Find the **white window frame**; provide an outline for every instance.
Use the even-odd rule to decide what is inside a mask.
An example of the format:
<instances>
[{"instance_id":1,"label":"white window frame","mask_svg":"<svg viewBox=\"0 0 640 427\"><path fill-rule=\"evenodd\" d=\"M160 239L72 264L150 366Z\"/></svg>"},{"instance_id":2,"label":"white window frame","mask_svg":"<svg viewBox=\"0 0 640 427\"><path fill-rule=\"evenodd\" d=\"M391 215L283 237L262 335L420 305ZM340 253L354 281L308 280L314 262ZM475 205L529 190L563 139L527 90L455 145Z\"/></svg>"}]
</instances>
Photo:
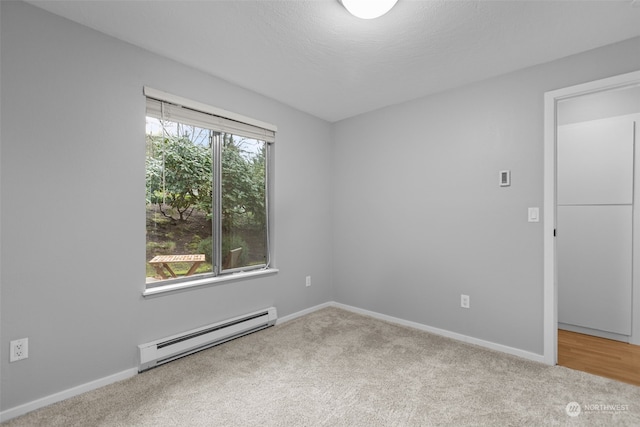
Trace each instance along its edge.
<instances>
[{"instance_id":1,"label":"white window frame","mask_svg":"<svg viewBox=\"0 0 640 427\"><path fill-rule=\"evenodd\" d=\"M263 141L267 144L266 169L266 187L265 192L267 215L267 259L265 265L221 271L214 270L210 275L173 279L151 286L145 285L143 296L154 296L201 287L274 274L279 271L273 267L272 247L270 243L272 226L272 211L271 201L273 190L273 181L272 177L274 144L277 127L271 124L152 88L145 86L143 92L146 98L147 114L150 110L153 116L161 116L168 120L247 137ZM220 267L220 230L216 230L214 238L214 244L217 248L217 259L214 264ZM218 158L214 163L214 173L219 172Z\"/></svg>"}]
</instances>

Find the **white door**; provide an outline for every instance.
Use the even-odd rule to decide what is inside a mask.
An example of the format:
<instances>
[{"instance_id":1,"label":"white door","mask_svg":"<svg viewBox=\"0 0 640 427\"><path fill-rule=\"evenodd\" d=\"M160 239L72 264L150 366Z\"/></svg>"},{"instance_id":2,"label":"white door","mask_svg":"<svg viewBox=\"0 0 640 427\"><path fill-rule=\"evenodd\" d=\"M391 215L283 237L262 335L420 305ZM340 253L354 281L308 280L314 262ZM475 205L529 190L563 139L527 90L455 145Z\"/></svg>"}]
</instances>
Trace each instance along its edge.
<instances>
[{"instance_id":1,"label":"white door","mask_svg":"<svg viewBox=\"0 0 640 427\"><path fill-rule=\"evenodd\" d=\"M558 283L558 323L627 336L631 335L632 309L633 186L634 166L634 122L629 119L614 118L567 125L558 127L557 144L557 261Z\"/></svg>"}]
</instances>

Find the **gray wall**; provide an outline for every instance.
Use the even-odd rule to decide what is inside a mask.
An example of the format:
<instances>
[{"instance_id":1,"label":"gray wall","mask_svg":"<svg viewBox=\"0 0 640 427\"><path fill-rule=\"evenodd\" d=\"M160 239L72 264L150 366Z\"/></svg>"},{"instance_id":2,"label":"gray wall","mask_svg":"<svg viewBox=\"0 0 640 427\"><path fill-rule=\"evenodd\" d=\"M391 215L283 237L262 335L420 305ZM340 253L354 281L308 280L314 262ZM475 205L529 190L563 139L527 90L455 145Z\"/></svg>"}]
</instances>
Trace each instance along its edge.
<instances>
[{"instance_id":1,"label":"gray wall","mask_svg":"<svg viewBox=\"0 0 640 427\"><path fill-rule=\"evenodd\" d=\"M543 205L543 93L548 91L640 69L640 37L627 41L410 102L390 107L337 123L334 130L334 284L336 301L538 354L543 353L543 223L527 223L527 208ZM498 187L498 172L505 169L512 170L512 186L503 188ZM463 293L470 296L471 309L460 309L460 297Z\"/></svg>"},{"instance_id":2,"label":"gray wall","mask_svg":"<svg viewBox=\"0 0 640 427\"><path fill-rule=\"evenodd\" d=\"M258 95L101 34L23 3L3 2L1 18L2 154L1 275L2 293L0 350L3 410L137 366L137 344L275 304L281 316L332 300L330 214L331 124ZM277 125L275 193L275 251L280 274L149 299L140 297L145 284L144 157L144 106L143 84ZM8 364L9 340L29 337L29 359ZM305 275L313 276L312 287L305 288Z\"/></svg>"}]
</instances>

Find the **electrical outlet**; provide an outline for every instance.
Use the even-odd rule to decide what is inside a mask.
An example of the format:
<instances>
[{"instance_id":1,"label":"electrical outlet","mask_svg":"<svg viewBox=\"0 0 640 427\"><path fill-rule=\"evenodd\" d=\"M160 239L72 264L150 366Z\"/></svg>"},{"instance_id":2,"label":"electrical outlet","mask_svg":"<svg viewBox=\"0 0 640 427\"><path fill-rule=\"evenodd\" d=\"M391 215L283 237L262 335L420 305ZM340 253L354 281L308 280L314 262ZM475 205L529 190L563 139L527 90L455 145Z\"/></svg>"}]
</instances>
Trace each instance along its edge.
<instances>
[{"instance_id":1,"label":"electrical outlet","mask_svg":"<svg viewBox=\"0 0 640 427\"><path fill-rule=\"evenodd\" d=\"M311 285L311 276L306 276L306 287L310 287Z\"/></svg>"},{"instance_id":2,"label":"electrical outlet","mask_svg":"<svg viewBox=\"0 0 640 427\"><path fill-rule=\"evenodd\" d=\"M467 295L462 294L461 297L460 304L462 308L470 308L470 297Z\"/></svg>"},{"instance_id":3,"label":"electrical outlet","mask_svg":"<svg viewBox=\"0 0 640 427\"><path fill-rule=\"evenodd\" d=\"M22 338L24 339L15 340L10 342L10 362L12 362L28 358L28 338Z\"/></svg>"}]
</instances>

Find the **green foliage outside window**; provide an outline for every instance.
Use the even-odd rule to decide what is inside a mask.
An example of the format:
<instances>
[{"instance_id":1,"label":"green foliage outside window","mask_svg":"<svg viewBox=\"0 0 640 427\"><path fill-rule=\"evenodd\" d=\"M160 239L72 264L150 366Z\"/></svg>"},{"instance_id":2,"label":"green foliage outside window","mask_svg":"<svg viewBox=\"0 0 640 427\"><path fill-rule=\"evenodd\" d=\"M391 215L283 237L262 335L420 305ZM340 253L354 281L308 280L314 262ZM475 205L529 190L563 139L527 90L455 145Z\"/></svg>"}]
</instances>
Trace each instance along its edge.
<instances>
[{"instance_id":1,"label":"green foliage outside window","mask_svg":"<svg viewBox=\"0 0 640 427\"><path fill-rule=\"evenodd\" d=\"M208 208L210 214L212 184L211 175L212 161L211 148L195 144L186 137L158 137L148 136L148 151L153 155L147 155L146 161L147 203L156 204L161 212L166 216L175 219L186 220L196 208ZM165 205L172 208L172 212L167 212ZM173 218L172 214L177 214L179 218Z\"/></svg>"}]
</instances>

